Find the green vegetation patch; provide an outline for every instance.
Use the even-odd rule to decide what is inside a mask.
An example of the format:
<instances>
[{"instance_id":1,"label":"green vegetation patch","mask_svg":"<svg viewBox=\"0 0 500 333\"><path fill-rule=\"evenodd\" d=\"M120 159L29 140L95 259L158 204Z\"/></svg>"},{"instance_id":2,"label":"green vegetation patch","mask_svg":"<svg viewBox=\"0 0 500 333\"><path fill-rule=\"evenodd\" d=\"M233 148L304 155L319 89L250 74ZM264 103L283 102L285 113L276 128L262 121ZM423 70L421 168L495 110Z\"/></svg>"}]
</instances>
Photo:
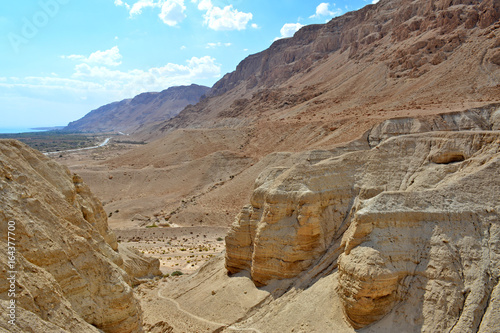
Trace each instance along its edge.
<instances>
[{"instance_id":1,"label":"green vegetation patch","mask_svg":"<svg viewBox=\"0 0 500 333\"><path fill-rule=\"evenodd\" d=\"M21 141L29 146L42 152L51 152L60 151L83 148L95 146L102 142L104 139L101 135L76 133L57 131L47 131L43 132L37 132L13 134L0 134L0 139L15 139Z\"/></svg>"}]
</instances>

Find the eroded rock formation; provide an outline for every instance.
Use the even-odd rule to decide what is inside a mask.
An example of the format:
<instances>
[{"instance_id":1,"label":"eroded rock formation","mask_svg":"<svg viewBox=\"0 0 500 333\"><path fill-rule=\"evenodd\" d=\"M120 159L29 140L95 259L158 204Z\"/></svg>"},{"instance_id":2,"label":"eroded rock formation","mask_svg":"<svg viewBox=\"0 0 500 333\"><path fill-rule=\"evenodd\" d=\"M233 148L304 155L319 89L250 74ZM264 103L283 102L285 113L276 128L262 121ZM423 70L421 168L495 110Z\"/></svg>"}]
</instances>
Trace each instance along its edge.
<instances>
[{"instance_id":1,"label":"eroded rock formation","mask_svg":"<svg viewBox=\"0 0 500 333\"><path fill-rule=\"evenodd\" d=\"M43 332L48 331L96 332L100 329L105 332L142 332L141 309L132 292L131 278L123 269L123 259L117 251L118 245L115 236L108 228L106 215L101 205L78 176L70 174L69 170L17 141L11 140L0 140L0 195L1 248L7 249L7 229L9 220L15 226L14 237L17 276L15 281L16 291L17 320L15 327L7 323L7 306L12 298L8 296L9 283L6 279L8 274L7 256L5 250L0 256L0 295L2 310L2 320L0 326L12 332L37 331Z\"/></svg>"},{"instance_id":2,"label":"eroded rock formation","mask_svg":"<svg viewBox=\"0 0 500 333\"><path fill-rule=\"evenodd\" d=\"M389 313L405 322L410 331L493 332L500 328L494 314L499 305L497 295L500 272L500 225L499 221L500 187L498 172L500 165L500 134L496 129L499 109L497 105L478 110L469 110L461 114L393 121L379 126L371 132L378 143L374 148L327 158L319 162L299 164L291 168L274 168L263 173L257 181L250 205L243 208L226 239L226 268L232 273L247 269L257 285L265 285L276 279L291 279L326 266L338 269L339 286L336 290L341 299L346 317L354 328L362 328L379 320ZM433 133L430 124L439 123L445 121L452 131ZM396 136L395 129L387 124L397 124L399 134L416 133Z\"/></svg>"}]
</instances>

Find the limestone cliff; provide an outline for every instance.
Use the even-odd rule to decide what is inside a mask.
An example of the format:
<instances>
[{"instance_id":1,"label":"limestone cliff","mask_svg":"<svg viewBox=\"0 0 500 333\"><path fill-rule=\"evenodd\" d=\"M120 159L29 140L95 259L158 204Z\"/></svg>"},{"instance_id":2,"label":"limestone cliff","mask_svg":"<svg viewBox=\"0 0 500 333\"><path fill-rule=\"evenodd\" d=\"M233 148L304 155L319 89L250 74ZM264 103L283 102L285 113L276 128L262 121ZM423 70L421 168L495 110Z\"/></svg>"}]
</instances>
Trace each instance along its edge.
<instances>
[{"instance_id":1,"label":"limestone cliff","mask_svg":"<svg viewBox=\"0 0 500 333\"><path fill-rule=\"evenodd\" d=\"M130 282L131 277L123 270L123 259L117 251L118 245L115 236L108 228L106 215L101 205L78 176L70 174L69 170L17 141L4 139L0 143L0 213L1 247L7 250L7 239L8 223L15 225L14 236L17 277L16 282L17 321L15 327L7 323L7 306L12 298L8 296L9 285L6 279L8 274L7 254L4 250L0 256L0 297L2 309L1 327L11 332L38 331L98 332L98 328L105 332L142 332L141 309L133 294Z\"/></svg>"},{"instance_id":2,"label":"limestone cliff","mask_svg":"<svg viewBox=\"0 0 500 333\"><path fill-rule=\"evenodd\" d=\"M291 284L304 287L313 282L316 277L338 272L338 286L335 291L340 297L346 318L354 328L359 329L389 316L393 327L410 332L497 332L500 328L495 312L499 306L498 291L500 259L500 182L498 178L500 163L500 134L497 129L498 105L459 114L418 119L419 123L427 125L414 127L417 120L395 121L403 134L413 128L414 134L398 135L384 123L371 131L378 144L371 149L351 152L319 161L309 161L290 168L275 168L262 173L256 182L250 205L243 208L227 237L226 268L232 273L247 269L256 285L265 285L276 279L289 279ZM463 121L447 125L457 131L433 132L428 125L443 118ZM476 115L475 122L468 121L472 115Z\"/></svg>"}]
</instances>

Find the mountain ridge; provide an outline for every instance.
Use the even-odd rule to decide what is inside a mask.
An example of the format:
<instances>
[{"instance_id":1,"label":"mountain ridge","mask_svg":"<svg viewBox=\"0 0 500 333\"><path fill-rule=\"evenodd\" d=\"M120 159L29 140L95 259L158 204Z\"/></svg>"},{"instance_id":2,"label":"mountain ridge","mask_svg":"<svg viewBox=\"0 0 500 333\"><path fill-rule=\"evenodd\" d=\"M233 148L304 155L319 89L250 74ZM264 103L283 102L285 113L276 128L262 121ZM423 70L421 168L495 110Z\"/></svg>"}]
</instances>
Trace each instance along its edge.
<instances>
[{"instance_id":1,"label":"mountain ridge","mask_svg":"<svg viewBox=\"0 0 500 333\"><path fill-rule=\"evenodd\" d=\"M269 48L244 59L233 72L227 74L213 86L206 99L195 105L188 107L171 120L155 125L154 129L141 128L141 137L155 139L176 128L225 127L238 127L261 121L271 114L277 115L270 121L304 122L304 116L319 122L326 111L344 117L380 114L379 118L394 117L389 112L405 109L416 110L440 105L441 109L451 107L455 112L474 106L469 103L498 101L500 93L500 38L496 33L499 27L500 5L497 1L461 1L434 1L387 0L335 18L326 24L305 26L292 37L275 41Z\"/></svg>"},{"instance_id":2,"label":"mountain ridge","mask_svg":"<svg viewBox=\"0 0 500 333\"><path fill-rule=\"evenodd\" d=\"M167 120L178 114L186 105L196 103L208 92L210 88L194 84L188 86L179 86L171 87L160 92L148 92L142 93L132 98L110 103L100 107L90 112L80 119L69 123L63 130L69 131L90 132L132 132L144 124L157 122Z\"/></svg>"}]
</instances>

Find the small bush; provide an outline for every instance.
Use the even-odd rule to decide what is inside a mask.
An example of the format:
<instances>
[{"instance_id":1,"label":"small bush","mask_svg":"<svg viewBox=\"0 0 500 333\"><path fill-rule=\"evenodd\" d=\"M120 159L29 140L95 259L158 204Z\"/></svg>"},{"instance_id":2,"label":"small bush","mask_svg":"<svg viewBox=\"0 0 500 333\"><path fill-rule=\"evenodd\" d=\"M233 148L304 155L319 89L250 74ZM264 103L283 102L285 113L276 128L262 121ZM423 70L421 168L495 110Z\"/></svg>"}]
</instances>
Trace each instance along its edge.
<instances>
[{"instance_id":1,"label":"small bush","mask_svg":"<svg viewBox=\"0 0 500 333\"><path fill-rule=\"evenodd\" d=\"M184 274L180 271L173 271L175 272L171 273L171 276L180 276Z\"/></svg>"},{"instance_id":2,"label":"small bush","mask_svg":"<svg viewBox=\"0 0 500 333\"><path fill-rule=\"evenodd\" d=\"M217 240L218 241L223 241L223 238L222 237L218 237Z\"/></svg>"}]
</instances>

